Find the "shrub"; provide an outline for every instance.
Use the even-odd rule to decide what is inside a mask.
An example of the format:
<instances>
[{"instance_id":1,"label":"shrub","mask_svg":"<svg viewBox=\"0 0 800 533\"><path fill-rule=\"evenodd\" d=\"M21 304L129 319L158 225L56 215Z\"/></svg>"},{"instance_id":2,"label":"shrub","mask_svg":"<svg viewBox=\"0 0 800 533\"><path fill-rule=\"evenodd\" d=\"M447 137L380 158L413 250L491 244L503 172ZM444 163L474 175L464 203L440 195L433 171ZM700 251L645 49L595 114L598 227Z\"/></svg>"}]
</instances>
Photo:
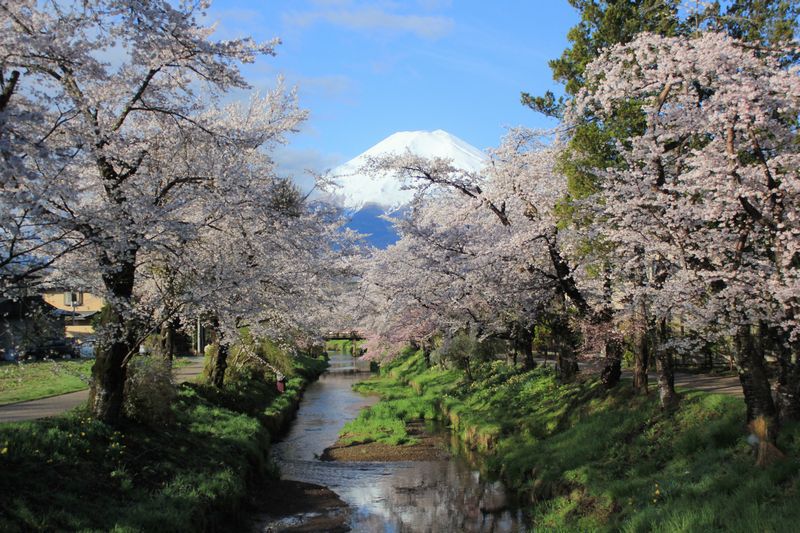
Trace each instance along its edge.
<instances>
[{"instance_id":1,"label":"shrub","mask_svg":"<svg viewBox=\"0 0 800 533\"><path fill-rule=\"evenodd\" d=\"M172 382L170 365L167 359L155 356L140 356L132 359L128 366L128 375L125 387L125 398L124 409L127 416L132 419L144 423L154 425L171 423L174 419L171 407L177 395L175 386Z\"/></svg>"}]
</instances>

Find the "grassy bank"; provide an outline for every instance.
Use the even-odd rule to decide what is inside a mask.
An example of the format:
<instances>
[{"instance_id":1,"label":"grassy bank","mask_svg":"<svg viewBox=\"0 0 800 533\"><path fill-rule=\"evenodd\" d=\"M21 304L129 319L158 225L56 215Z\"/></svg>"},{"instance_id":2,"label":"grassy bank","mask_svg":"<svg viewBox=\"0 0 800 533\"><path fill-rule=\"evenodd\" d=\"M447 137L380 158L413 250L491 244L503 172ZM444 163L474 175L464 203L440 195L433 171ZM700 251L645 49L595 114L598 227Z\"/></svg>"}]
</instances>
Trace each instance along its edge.
<instances>
[{"instance_id":1,"label":"grassy bank","mask_svg":"<svg viewBox=\"0 0 800 533\"><path fill-rule=\"evenodd\" d=\"M86 389L91 375L92 360L65 360L61 361L44 360L19 363L9 362L0 362L0 405L41 398Z\"/></svg>"},{"instance_id":2,"label":"grassy bank","mask_svg":"<svg viewBox=\"0 0 800 533\"><path fill-rule=\"evenodd\" d=\"M360 346L364 342L359 340L354 341L349 339L333 339L326 341L325 346L326 350L334 351L342 353L351 353L355 348L356 352Z\"/></svg>"},{"instance_id":3,"label":"grassy bank","mask_svg":"<svg viewBox=\"0 0 800 533\"><path fill-rule=\"evenodd\" d=\"M306 382L324 371L324 361L298 357L285 394L278 396L274 384L254 375L236 380L221 391L202 385L182 384L172 408L174 419L168 424L129 423L115 430L76 411L54 419L0 425L0 531L42 530L173 531L227 530L235 525L243 501L252 483L259 477L270 473L267 456L271 434L291 418Z\"/></svg>"},{"instance_id":4,"label":"grassy bank","mask_svg":"<svg viewBox=\"0 0 800 533\"><path fill-rule=\"evenodd\" d=\"M39 399L86 389L88 388L94 359L87 360L44 360L21 362L0 362L0 405ZM178 369L188 365L189 361L182 357L176 357L173 362L173 368Z\"/></svg>"},{"instance_id":5,"label":"grassy bank","mask_svg":"<svg viewBox=\"0 0 800 533\"><path fill-rule=\"evenodd\" d=\"M800 517L800 427L785 427L778 445L789 457L765 469L755 467L755 457L746 440L743 403L737 398L698 392L685 393L679 409L671 414L661 413L655 393L647 398L633 396L625 385L606 393L594 379L561 386L548 368L520 373L499 362L484 365L474 372L475 380L468 384L460 372L425 368L420 353L407 353L384 368L381 377L358 385L359 391L381 394L384 399L345 427L342 435L357 441L406 442L405 422L417 418L440 418L448 422L464 446L480 453L486 467L502 477L510 487L522 492L531 502L530 507L536 528L576 531L792 531Z\"/></svg>"}]
</instances>

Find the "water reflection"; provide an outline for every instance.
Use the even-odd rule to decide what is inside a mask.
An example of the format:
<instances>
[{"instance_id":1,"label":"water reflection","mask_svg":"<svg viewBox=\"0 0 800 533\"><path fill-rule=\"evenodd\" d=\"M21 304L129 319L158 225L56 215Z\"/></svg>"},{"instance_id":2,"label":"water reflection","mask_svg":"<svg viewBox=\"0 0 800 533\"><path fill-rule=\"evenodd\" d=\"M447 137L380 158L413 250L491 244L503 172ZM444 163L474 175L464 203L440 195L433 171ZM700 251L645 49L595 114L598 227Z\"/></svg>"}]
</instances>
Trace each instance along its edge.
<instances>
[{"instance_id":1,"label":"water reflection","mask_svg":"<svg viewBox=\"0 0 800 533\"><path fill-rule=\"evenodd\" d=\"M504 532L524 529L521 513L507 510L507 496L502 484L483 479L479 473L457 457L447 461L377 463L373 462L350 463L324 462L317 459L324 449L335 442L339 431L346 421L353 419L363 407L373 404L378 399L359 395L351 390L352 384L363 379L365 374L354 374L350 356L334 354L331 358L331 369L307 389L296 420L285 439L273 447L273 455L285 478L328 486L352 507L351 526L354 531L385 531L389 532L426 531Z\"/></svg>"}]
</instances>

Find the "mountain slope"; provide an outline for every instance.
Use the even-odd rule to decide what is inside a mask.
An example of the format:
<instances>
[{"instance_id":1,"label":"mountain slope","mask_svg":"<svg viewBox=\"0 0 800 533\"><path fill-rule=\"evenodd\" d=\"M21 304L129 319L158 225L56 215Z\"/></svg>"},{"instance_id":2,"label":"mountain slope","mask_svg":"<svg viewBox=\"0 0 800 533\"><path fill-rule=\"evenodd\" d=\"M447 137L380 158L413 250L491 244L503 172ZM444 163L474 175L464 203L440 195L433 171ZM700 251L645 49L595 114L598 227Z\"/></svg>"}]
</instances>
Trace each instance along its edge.
<instances>
[{"instance_id":1,"label":"mountain slope","mask_svg":"<svg viewBox=\"0 0 800 533\"><path fill-rule=\"evenodd\" d=\"M450 159L457 168L469 171L480 171L486 163L488 157L482 152L468 143L443 130L430 131L408 131L398 132L388 137L356 157L333 170L332 174L342 187L338 194L345 207L357 211L367 204L372 203L388 209L396 208L408 202L412 196L411 191L401 189L401 183L392 175L367 176L359 171L369 157L378 157L384 155L410 153L428 158L438 157Z\"/></svg>"}]
</instances>

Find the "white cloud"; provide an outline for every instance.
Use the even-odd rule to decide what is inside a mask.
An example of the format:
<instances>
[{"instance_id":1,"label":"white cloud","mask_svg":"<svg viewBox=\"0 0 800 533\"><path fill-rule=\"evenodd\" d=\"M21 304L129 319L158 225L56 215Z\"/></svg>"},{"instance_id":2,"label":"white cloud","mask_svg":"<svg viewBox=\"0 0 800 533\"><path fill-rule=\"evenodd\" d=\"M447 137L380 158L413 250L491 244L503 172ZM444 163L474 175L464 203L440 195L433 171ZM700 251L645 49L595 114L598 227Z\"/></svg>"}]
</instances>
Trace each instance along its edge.
<instances>
[{"instance_id":1,"label":"white cloud","mask_svg":"<svg viewBox=\"0 0 800 533\"><path fill-rule=\"evenodd\" d=\"M336 166L344 160L341 156L323 153L313 149L300 149L287 146L281 146L272 155L278 170L278 174L284 177L290 178L304 191L309 191L314 185L314 178L310 173L322 174Z\"/></svg>"}]
</instances>

